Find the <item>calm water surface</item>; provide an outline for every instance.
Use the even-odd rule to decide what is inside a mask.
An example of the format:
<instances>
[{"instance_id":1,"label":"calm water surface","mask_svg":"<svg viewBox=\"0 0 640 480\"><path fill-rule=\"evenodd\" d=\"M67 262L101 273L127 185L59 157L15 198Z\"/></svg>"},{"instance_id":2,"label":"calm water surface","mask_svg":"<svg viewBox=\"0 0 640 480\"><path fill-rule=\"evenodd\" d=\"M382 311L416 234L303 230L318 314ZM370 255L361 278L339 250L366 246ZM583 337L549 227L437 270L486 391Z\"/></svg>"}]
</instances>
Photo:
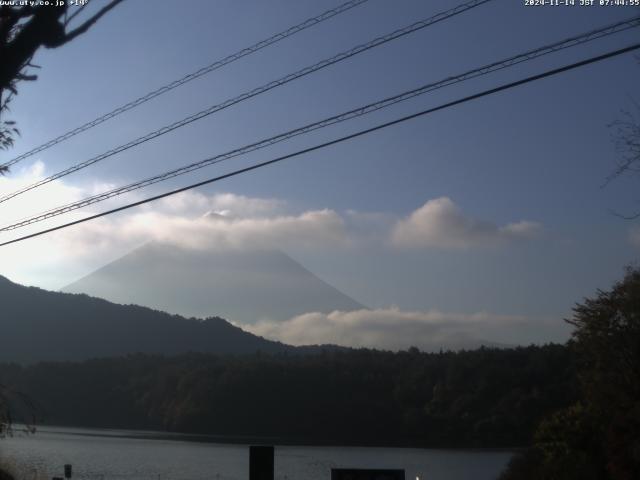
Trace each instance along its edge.
<instances>
[{"instance_id":1,"label":"calm water surface","mask_svg":"<svg viewBox=\"0 0 640 480\"><path fill-rule=\"evenodd\" d=\"M73 429L58 427L43 427L34 435L27 436L18 434L11 438L0 440L0 458L10 463L18 475L18 480L43 480L63 475L63 464L73 464L73 478L80 480L248 480L248 447L243 445L197 442L190 436L158 437L158 433L106 430ZM382 468L405 468L407 480L467 480L495 480L513 454L508 451L441 450L419 449L351 447L322 447L276 446L275 455L276 478L280 480L329 480L331 467Z\"/></svg>"}]
</instances>

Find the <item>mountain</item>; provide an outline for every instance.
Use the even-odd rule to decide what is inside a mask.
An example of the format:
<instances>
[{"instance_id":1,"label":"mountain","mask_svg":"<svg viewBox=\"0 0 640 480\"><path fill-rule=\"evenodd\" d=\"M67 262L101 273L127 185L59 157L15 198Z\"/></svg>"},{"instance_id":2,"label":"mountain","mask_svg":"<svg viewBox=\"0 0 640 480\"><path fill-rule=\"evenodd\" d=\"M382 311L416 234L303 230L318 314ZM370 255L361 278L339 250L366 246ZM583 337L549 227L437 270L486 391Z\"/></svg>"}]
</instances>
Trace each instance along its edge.
<instances>
[{"instance_id":1,"label":"mountain","mask_svg":"<svg viewBox=\"0 0 640 480\"><path fill-rule=\"evenodd\" d=\"M124 355L139 352L171 355L185 352L226 353L241 353L294 351L294 347L267 340L243 331L217 316L206 320L190 319L134 305L120 305L85 295L52 292L33 287L27 287L16 284L0 275L0 361L26 363L41 361L79 360L97 357Z\"/></svg>"},{"instance_id":2,"label":"mountain","mask_svg":"<svg viewBox=\"0 0 640 480\"><path fill-rule=\"evenodd\" d=\"M66 292L87 294L123 304L133 303L190 317L220 316L242 324L250 324L262 319L282 321L307 312L328 313L335 310L358 310L365 307L317 277L281 251L267 250L224 250L194 250L155 242L151 242L62 289Z\"/></svg>"}]
</instances>

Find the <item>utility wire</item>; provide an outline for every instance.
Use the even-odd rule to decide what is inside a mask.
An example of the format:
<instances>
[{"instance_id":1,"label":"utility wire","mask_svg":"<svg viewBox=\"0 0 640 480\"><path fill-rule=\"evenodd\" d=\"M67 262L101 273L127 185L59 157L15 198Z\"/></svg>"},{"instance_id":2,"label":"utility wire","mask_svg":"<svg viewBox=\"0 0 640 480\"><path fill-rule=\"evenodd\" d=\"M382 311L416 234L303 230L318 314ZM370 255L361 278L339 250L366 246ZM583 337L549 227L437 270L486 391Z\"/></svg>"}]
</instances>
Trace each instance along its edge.
<instances>
[{"instance_id":1,"label":"utility wire","mask_svg":"<svg viewBox=\"0 0 640 480\"><path fill-rule=\"evenodd\" d=\"M156 175L152 177L71 203L42 212L36 216L20 220L10 225L1 227L0 231L9 231L56 216L167 180L239 156L288 140L296 136L304 134L380 110L429 92L513 66L561 50L640 26L640 16L619 22L522 53L436 82L427 84L391 97L285 132L233 150Z\"/></svg>"},{"instance_id":2,"label":"utility wire","mask_svg":"<svg viewBox=\"0 0 640 480\"><path fill-rule=\"evenodd\" d=\"M463 4L380 37L307 67L261 86L175 122L115 148L75 165L9 194L0 197L0 203L5 202L19 195L57 179L78 171L121 152L146 142L234 105L327 67L384 44L420 30L439 22L453 17L492 0L473 0Z\"/></svg>"},{"instance_id":3,"label":"utility wire","mask_svg":"<svg viewBox=\"0 0 640 480\"><path fill-rule=\"evenodd\" d=\"M22 154L7 162L3 163L0 167L8 167L45 150L76 135L92 128L142 104L222 67L311 27L360 5L369 0L350 0L335 8L326 11L299 24L221 59L184 76L115 109L95 119L69 131L27 152Z\"/></svg>"},{"instance_id":4,"label":"utility wire","mask_svg":"<svg viewBox=\"0 0 640 480\"><path fill-rule=\"evenodd\" d=\"M245 173L295 157L381 130L388 127L458 105L548 77L624 54L635 50L640 49L640 42L632 45L578 62L554 69L513 82L509 83L431 108L348 135L301 150L222 175L177 189L78 220L23 236L6 242L0 243L0 247L66 228L154 201L202 186Z\"/></svg>"}]
</instances>

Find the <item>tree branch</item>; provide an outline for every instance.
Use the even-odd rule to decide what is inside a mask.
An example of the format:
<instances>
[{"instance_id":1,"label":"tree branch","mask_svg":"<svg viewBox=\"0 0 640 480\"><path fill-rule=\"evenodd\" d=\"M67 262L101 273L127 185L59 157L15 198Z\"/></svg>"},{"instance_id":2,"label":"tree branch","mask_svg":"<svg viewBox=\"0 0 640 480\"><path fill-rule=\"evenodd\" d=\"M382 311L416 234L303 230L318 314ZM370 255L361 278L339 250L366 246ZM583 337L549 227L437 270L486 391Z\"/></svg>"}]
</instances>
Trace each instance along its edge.
<instances>
[{"instance_id":1,"label":"tree branch","mask_svg":"<svg viewBox=\"0 0 640 480\"><path fill-rule=\"evenodd\" d=\"M84 33L95 23L104 15L114 8L124 0L112 0L112 1L78 27L70 32L66 33L62 42L60 45L64 44L72 40L78 36Z\"/></svg>"},{"instance_id":2,"label":"tree branch","mask_svg":"<svg viewBox=\"0 0 640 480\"><path fill-rule=\"evenodd\" d=\"M65 23L65 27L80 13L81 13L87 4L88 3L86 3L77 8L77 9L73 14L66 19Z\"/></svg>"}]
</instances>

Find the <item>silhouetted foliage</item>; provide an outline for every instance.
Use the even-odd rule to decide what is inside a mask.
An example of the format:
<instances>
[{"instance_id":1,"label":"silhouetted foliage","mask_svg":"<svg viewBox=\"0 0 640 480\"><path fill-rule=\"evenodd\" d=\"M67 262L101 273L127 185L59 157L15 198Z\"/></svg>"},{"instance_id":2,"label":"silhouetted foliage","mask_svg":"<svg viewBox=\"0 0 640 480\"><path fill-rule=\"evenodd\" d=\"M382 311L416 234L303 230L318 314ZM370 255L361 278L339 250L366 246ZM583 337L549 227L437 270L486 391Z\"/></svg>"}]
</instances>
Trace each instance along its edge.
<instances>
[{"instance_id":1,"label":"silhouetted foliage","mask_svg":"<svg viewBox=\"0 0 640 480\"><path fill-rule=\"evenodd\" d=\"M1 468L0 469L0 480L14 480L12 476L7 472Z\"/></svg>"},{"instance_id":2,"label":"silhouetted foliage","mask_svg":"<svg viewBox=\"0 0 640 480\"><path fill-rule=\"evenodd\" d=\"M12 97L17 94L17 84L21 81L36 81L37 76L29 72L29 68L39 68L30 62L40 47L55 48L62 46L89 30L100 18L124 0L112 0L97 12L75 28L69 29L70 24L84 7L80 7L72 14L68 15L69 1L53 6L54 2L28 2L26 6L17 1L15 5L0 5L0 77L0 119L7 110ZM0 121L0 150L13 146L13 136L19 132L11 121ZM7 169L0 169L0 173L4 173Z\"/></svg>"},{"instance_id":3,"label":"silhouetted foliage","mask_svg":"<svg viewBox=\"0 0 640 480\"><path fill-rule=\"evenodd\" d=\"M17 391L12 388L0 383L0 438L13 434L14 422L20 423L20 431L30 433L34 431L36 418L36 411L35 406L29 398L21 392Z\"/></svg>"},{"instance_id":4,"label":"silhouetted foliage","mask_svg":"<svg viewBox=\"0 0 640 480\"><path fill-rule=\"evenodd\" d=\"M74 363L42 363L26 367L13 364L0 366L0 379L38 399L46 422L75 426L148 429L209 434L227 437L277 437L278 441L309 443L447 446L509 446L529 444L534 427L544 415L575 402L575 377L570 352L560 344L504 350L484 348L467 352L431 354L412 351L395 353L369 350L329 351L316 355L262 354L239 356L220 356L192 354L175 357L139 355Z\"/></svg>"},{"instance_id":5,"label":"silhouetted foliage","mask_svg":"<svg viewBox=\"0 0 640 480\"><path fill-rule=\"evenodd\" d=\"M569 347L575 352L582 396L575 405L557 412L543 421L537 429L532 450L512 462L512 467L503 475L502 480L525 479L529 478L630 480L640 477L640 269L629 269L624 278L609 291L599 291L596 296L575 307L573 319L567 320L575 327ZM533 477L519 473L517 465L533 457L540 458L533 471Z\"/></svg>"}]
</instances>

